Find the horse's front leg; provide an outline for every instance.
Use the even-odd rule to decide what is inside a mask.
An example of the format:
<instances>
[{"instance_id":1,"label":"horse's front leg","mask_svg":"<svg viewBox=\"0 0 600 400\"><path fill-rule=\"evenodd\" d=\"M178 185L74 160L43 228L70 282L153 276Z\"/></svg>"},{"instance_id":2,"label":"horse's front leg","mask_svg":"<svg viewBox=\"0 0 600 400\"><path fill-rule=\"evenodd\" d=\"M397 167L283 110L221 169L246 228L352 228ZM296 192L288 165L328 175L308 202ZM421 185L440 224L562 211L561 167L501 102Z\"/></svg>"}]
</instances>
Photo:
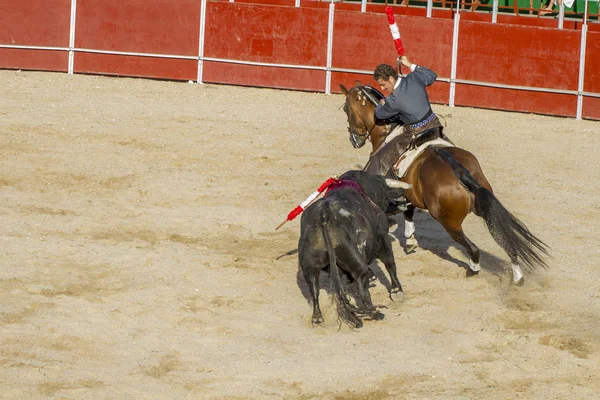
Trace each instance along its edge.
<instances>
[{"instance_id":1,"label":"horse's front leg","mask_svg":"<svg viewBox=\"0 0 600 400\"><path fill-rule=\"evenodd\" d=\"M407 211L404 211L405 223L404 235L406 240L406 245L405 250L406 254L408 254L415 250L418 246L417 242L415 238L415 227L413 219L415 210L415 206L411 204L407 204Z\"/></svg>"}]
</instances>

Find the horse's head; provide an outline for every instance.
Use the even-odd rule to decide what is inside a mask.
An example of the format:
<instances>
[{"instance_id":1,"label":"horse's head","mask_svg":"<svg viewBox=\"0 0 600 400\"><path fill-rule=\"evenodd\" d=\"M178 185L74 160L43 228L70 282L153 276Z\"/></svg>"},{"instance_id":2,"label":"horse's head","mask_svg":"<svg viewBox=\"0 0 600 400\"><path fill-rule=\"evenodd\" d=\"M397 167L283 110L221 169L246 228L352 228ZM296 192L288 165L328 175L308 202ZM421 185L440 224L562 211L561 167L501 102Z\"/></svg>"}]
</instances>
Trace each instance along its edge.
<instances>
[{"instance_id":1,"label":"horse's head","mask_svg":"<svg viewBox=\"0 0 600 400\"><path fill-rule=\"evenodd\" d=\"M339 85L346 97L346 101L343 108L348 120L348 129L350 136L350 141L354 148L361 148L370 137L376 125L374 113L375 107L384 96L376 89L370 86L362 86L357 80L357 86L353 87L349 90L343 85Z\"/></svg>"}]
</instances>

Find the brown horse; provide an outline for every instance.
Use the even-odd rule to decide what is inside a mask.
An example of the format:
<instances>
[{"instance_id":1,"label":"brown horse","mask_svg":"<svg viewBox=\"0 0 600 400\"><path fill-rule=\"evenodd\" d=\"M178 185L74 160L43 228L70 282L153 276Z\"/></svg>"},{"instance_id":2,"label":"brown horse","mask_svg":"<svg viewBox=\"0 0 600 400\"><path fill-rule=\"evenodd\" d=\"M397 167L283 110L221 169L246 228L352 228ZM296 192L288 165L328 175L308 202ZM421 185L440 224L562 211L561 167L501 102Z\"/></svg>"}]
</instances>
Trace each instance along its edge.
<instances>
[{"instance_id":1,"label":"brown horse","mask_svg":"<svg viewBox=\"0 0 600 400\"><path fill-rule=\"evenodd\" d=\"M527 227L507 210L494 195L492 188L485 176L476 157L468 151L455 147L442 147L430 146L414 160L401 180L411 184L412 188L405 191L405 196L409 202L408 209L404 212L405 220L405 234L408 253L416 247L413 218L415 207L427 210L434 219L441 223L452 239L463 246L471 257L467 276L476 275L480 270L480 250L463 232L462 223L470 211L483 218L492 237L508 255L511 261L513 282L520 285L524 284L524 276L522 266L528 271L533 271L539 267L548 268L542 255L548 255L549 247L532 234ZM389 131L386 122L375 119L374 106L384 97L380 92L369 86L363 86L357 81L357 85L349 90L339 85L346 96L344 108L348 118L350 139L355 148L363 147L367 140L371 141L373 148L371 155L382 146Z\"/></svg>"}]
</instances>

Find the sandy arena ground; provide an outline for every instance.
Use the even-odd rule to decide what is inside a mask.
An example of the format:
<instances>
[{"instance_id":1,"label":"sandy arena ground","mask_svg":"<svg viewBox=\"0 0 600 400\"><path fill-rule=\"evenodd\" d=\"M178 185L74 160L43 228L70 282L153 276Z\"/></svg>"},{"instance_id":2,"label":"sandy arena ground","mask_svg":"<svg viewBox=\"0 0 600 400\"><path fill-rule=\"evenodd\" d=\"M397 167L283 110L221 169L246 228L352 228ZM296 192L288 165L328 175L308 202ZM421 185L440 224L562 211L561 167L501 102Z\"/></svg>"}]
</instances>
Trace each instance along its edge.
<instances>
[{"instance_id":1,"label":"sandy arena ground","mask_svg":"<svg viewBox=\"0 0 600 400\"><path fill-rule=\"evenodd\" d=\"M552 248L551 269L529 278L523 288L511 286L509 275L501 272L509 261L475 215L467 218L464 230L481 249L484 271L475 278L465 278L466 255L425 211L416 215L418 252L405 255L402 217L393 233L395 255L406 294L405 303L393 304L379 281L371 290L375 303L387 306L384 321L369 321L357 332L339 324L325 288L320 299L326 321L322 326L311 326L311 308L297 262L298 219L275 231L288 212L329 176L365 165L370 148L354 150L348 142L342 96L237 87L47 73L0 71L0 213L2 221L0 279L0 398L5 399L392 399L594 399L600 392L600 122L439 106L434 111L445 116L449 136L459 145L475 153L502 203Z\"/></svg>"}]
</instances>

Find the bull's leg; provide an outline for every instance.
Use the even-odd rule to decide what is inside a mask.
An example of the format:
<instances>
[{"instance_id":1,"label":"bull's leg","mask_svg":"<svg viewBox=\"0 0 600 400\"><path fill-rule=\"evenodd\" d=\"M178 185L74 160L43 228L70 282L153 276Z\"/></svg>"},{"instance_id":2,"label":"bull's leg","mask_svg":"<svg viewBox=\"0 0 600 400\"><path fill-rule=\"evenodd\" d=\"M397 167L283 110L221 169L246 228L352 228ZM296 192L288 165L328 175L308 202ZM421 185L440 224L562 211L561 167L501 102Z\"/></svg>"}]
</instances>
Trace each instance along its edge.
<instances>
[{"instance_id":1,"label":"bull's leg","mask_svg":"<svg viewBox=\"0 0 600 400\"><path fill-rule=\"evenodd\" d=\"M310 293L312 298L313 308L312 322L315 324L319 324L325 321L324 320L320 309L319 302L319 281L320 269L316 268L303 268L303 272L305 280L309 288Z\"/></svg>"},{"instance_id":2,"label":"bull's leg","mask_svg":"<svg viewBox=\"0 0 600 400\"><path fill-rule=\"evenodd\" d=\"M413 219L415 210L415 206L411 204L407 204L407 209L404 213L405 221L405 228L404 233L406 241L406 245L405 250L406 254L407 254L415 250L418 246L417 242L414 235L415 233L415 227Z\"/></svg>"},{"instance_id":3,"label":"bull's leg","mask_svg":"<svg viewBox=\"0 0 600 400\"><path fill-rule=\"evenodd\" d=\"M463 233L462 227L454 228L450 228L444 225L444 227L453 240L462 245L467 251L470 257L469 264L469 268L466 272L467 277L473 276L478 274L481 269L481 267L479 263L480 259L480 252L477 246L469 240L467 236Z\"/></svg>"},{"instance_id":4,"label":"bull's leg","mask_svg":"<svg viewBox=\"0 0 600 400\"><path fill-rule=\"evenodd\" d=\"M384 318L384 314L377 311L372 302L369 290L369 274L363 274L365 275L357 279L357 283L359 294L363 303L365 310L361 310L366 317L376 320L380 320Z\"/></svg>"},{"instance_id":5,"label":"bull's leg","mask_svg":"<svg viewBox=\"0 0 600 400\"><path fill-rule=\"evenodd\" d=\"M390 277L391 283L391 287L389 293L391 300L395 302L402 302L404 299L404 295L402 287L397 275L397 270L393 254L391 247L391 243L386 235L387 242L382 250L380 255L379 260L383 262L388 273Z\"/></svg>"}]
</instances>

